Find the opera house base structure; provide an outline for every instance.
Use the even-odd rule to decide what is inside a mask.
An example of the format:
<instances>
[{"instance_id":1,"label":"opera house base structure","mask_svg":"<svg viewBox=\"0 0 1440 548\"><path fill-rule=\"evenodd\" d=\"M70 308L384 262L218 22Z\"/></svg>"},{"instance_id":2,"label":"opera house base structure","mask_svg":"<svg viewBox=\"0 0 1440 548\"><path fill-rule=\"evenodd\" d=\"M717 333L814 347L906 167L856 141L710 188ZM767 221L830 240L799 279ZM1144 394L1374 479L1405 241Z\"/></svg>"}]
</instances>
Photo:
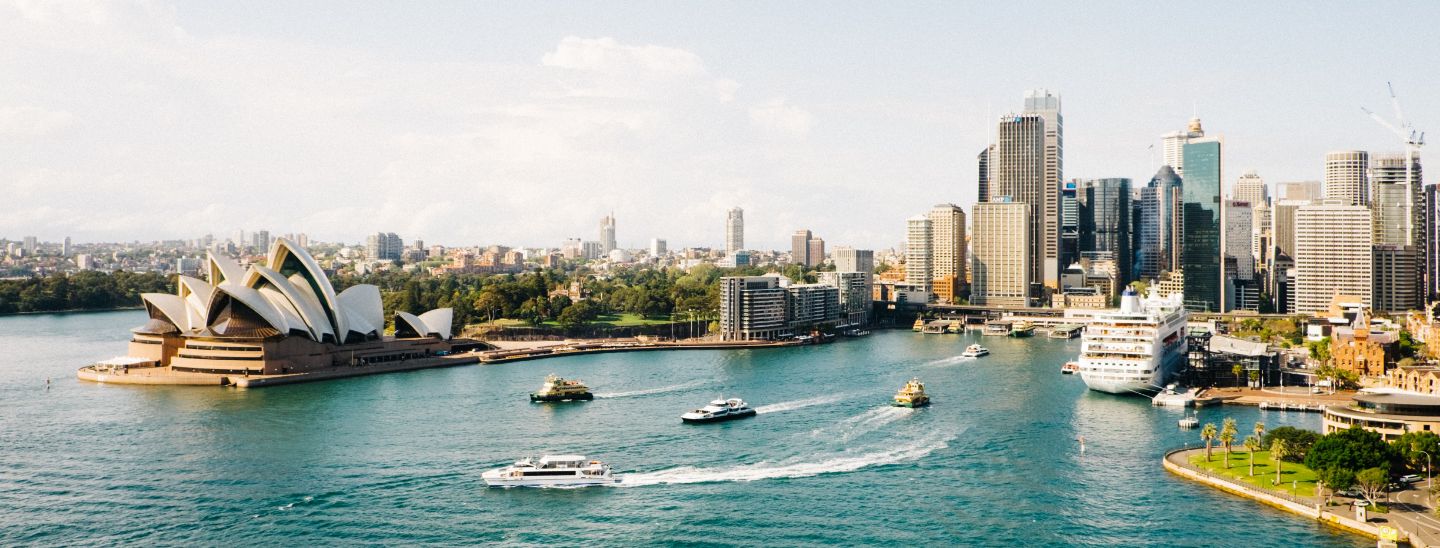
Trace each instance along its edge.
<instances>
[{"instance_id":1,"label":"opera house base structure","mask_svg":"<svg viewBox=\"0 0 1440 548\"><path fill-rule=\"evenodd\" d=\"M142 296L149 319L145 325L133 330L127 355L81 368L76 375L83 380L114 384L197 385L253 387L472 363L479 361L475 356L455 353L478 343L451 341L451 309L437 309L418 316L402 312L396 313L394 337L387 336L378 287L359 284L337 294L327 277L308 252L281 238L272 245L264 264L255 264L244 270L229 260L211 255L207 259L208 281L181 276L177 295L148 293Z\"/></svg>"}]
</instances>

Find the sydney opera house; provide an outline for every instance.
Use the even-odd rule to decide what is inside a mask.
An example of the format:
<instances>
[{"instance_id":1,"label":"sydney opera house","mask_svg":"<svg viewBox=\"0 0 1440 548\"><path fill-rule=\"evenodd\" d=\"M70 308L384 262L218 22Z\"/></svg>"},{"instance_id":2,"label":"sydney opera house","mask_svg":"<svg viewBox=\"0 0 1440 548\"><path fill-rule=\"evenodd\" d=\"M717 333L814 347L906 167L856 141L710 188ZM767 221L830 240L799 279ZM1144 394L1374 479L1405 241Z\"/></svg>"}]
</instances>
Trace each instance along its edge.
<instances>
[{"instance_id":1,"label":"sydney opera house","mask_svg":"<svg viewBox=\"0 0 1440 548\"><path fill-rule=\"evenodd\" d=\"M142 294L148 322L133 330L127 355L80 369L80 379L137 384L235 384L258 377L298 378L308 374L328 377L431 366L451 353L452 309L444 308L416 315L398 311L393 336L385 336L385 322L380 293L374 285L356 285L338 293L311 254L283 238L274 241L263 263L252 264L245 268L226 258L208 255L204 269L208 281L186 276L179 277L177 294Z\"/></svg>"}]
</instances>

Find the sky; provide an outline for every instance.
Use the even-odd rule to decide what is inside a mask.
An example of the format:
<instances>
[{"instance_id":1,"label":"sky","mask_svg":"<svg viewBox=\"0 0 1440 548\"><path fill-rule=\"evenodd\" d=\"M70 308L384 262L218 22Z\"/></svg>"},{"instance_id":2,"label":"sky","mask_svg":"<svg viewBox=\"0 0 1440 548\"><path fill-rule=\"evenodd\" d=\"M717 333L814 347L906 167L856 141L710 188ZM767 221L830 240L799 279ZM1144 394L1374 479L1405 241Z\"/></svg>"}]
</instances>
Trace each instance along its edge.
<instances>
[{"instance_id":1,"label":"sky","mask_svg":"<svg viewBox=\"0 0 1440 548\"><path fill-rule=\"evenodd\" d=\"M1363 105L1393 120L1386 81L1393 82L1409 122L1440 132L1440 41L1433 39L1440 3L1207 2L1165 8L1148 2L909 2L883 6L864 2L292 2L119 2L0 0L0 239L120 241L230 236L240 229L307 233L314 240L357 242L377 230L446 245L557 246L566 238L598 239L599 218L614 211L619 245L637 249L660 237L674 248L723 246L725 210L744 207L747 248L787 249L791 232L808 228L834 246L886 249L903 240L906 218L948 201L969 210L976 197L976 155L991 139L998 116L1021 109L1025 90L1044 87L1063 97L1066 178L1128 177L1143 185L1159 166L1159 138L1198 113L1208 134L1224 135L1226 184L1253 168L1269 183L1322 179L1324 153L1336 149L1400 152L1400 139L1360 111Z\"/></svg>"}]
</instances>

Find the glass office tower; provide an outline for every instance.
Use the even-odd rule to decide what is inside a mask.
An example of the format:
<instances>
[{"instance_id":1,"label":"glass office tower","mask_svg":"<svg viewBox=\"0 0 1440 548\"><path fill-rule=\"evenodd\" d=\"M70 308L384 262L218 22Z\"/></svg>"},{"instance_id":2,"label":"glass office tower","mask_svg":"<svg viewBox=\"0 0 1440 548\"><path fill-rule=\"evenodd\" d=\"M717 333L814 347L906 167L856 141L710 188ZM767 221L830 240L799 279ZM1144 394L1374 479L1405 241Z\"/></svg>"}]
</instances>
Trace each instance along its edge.
<instances>
[{"instance_id":1,"label":"glass office tower","mask_svg":"<svg viewBox=\"0 0 1440 548\"><path fill-rule=\"evenodd\" d=\"M1225 312L1222 258L1223 247L1222 212L1222 143L1218 140L1190 141L1183 146L1185 173L1182 189L1183 237L1180 265L1184 275L1184 300L1186 308L1195 311Z\"/></svg>"}]
</instances>

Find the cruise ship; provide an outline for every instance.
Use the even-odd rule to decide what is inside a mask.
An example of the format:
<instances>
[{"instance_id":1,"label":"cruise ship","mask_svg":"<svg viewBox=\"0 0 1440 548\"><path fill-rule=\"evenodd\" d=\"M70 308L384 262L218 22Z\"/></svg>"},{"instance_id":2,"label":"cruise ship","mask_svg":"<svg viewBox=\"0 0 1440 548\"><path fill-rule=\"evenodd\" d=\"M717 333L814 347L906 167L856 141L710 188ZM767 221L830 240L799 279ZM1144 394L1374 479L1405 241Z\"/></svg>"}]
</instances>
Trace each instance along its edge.
<instances>
[{"instance_id":1,"label":"cruise ship","mask_svg":"<svg viewBox=\"0 0 1440 548\"><path fill-rule=\"evenodd\" d=\"M1128 287L1122 296L1119 309L1098 315L1085 329L1079 363L1079 373L1089 389L1116 394L1153 394L1166 384L1186 359L1187 348L1185 330L1188 314L1183 305L1183 296L1177 293L1164 298L1154 289L1143 299Z\"/></svg>"}]
</instances>

